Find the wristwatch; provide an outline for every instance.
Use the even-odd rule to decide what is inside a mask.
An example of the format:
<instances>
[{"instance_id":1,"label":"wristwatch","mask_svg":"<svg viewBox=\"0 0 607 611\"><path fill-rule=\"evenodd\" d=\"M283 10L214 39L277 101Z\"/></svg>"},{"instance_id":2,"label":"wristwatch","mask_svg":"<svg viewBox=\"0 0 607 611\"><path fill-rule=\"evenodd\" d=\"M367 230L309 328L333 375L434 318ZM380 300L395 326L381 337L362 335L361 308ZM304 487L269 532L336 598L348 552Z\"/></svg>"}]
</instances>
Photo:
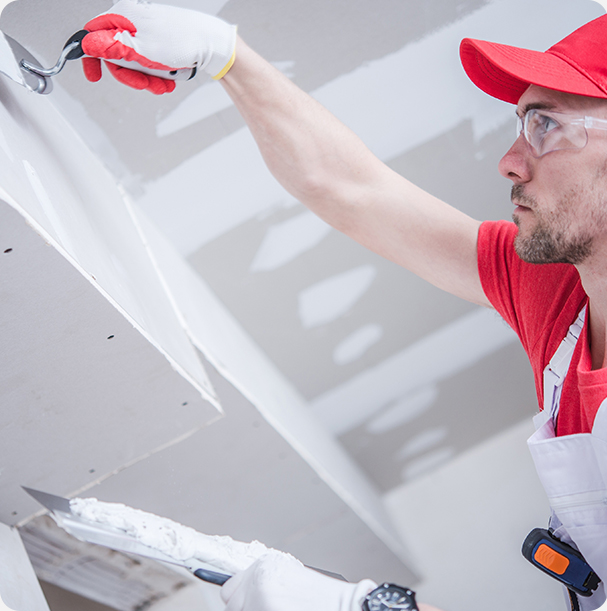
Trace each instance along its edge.
<instances>
[{"instance_id":1,"label":"wristwatch","mask_svg":"<svg viewBox=\"0 0 607 611\"><path fill-rule=\"evenodd\" d=\"M367 595L363 601L362 607L363 611L387 611L391 610L414 611L419 611L415 598L415 592L408 588L394 584L384 583L378 587Z\"/></svg>"}]
</instances>

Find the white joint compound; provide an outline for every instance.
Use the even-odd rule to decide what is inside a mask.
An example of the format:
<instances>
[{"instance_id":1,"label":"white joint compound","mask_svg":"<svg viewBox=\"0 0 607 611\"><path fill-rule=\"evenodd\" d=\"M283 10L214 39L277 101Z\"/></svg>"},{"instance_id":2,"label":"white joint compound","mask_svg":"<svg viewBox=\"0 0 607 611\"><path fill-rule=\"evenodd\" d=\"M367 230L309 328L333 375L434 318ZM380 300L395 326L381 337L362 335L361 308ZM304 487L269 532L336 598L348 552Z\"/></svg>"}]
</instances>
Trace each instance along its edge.
<instances>
[{"instance_id":1,"label":"white joint compound","mask_svg":"<svg viewBox=\"0 0 607 611\"><path fill-rule=\"evenodd\" d=\"M231 574L246 569L256 560L267 553L276 551L257 541L246 543L235 541L230 536L215 536L207 535L163 517L132 508L123 504L102 502L94 498L75 498L70 501L70 507L73 514L85 520L121 530L142 544L166 554L179 561L184 561L194 558Z\"/></svg>"}]
</instances>

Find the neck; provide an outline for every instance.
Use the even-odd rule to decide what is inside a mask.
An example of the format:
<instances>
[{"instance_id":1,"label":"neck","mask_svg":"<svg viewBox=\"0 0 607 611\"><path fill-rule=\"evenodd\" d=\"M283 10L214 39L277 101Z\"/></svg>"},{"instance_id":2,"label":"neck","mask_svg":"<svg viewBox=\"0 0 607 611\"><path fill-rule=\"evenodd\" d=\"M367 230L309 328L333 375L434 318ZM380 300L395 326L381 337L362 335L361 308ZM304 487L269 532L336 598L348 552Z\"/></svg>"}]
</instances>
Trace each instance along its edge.
<instances>
[{"instance_id":1,"label":"neck","mask_svg":"<svg viewBox=\"0 0 607 611\"><path fill-rule=\"evenodd\" d=\"M577 266L584 289L589 298L589 310L588 325L590 348L592 360L592 369L596 370L607 366L607 265L600 266L585 263Z\"/></svg>"}]
</instances>

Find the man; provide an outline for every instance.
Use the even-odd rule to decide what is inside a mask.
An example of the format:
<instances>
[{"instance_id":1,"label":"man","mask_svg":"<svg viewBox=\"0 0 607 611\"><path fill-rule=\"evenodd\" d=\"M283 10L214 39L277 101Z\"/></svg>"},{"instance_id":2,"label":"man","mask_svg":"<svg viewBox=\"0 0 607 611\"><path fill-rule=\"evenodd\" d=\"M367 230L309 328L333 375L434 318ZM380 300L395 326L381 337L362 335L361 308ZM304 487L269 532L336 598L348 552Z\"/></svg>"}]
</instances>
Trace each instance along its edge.
<instances>
[{"instance_id":1,"label":"man","mask_svg":"<svg viewBox=\"0 0 607 611\"><path fill-rule=\"evenodd\" d=\"M461 58L468 75L484 92L516 105L521 134L500 162L499 172L512 181L513 223L480 223L416 187L379 161L351 131L238 39L233 27L216 18L189 11L129 0L121 0L107 13L87 24L85 72L90 81L102 77L100 59L137 61L145 70L203 69L221 81L248 124L271 171L286 189L330 224L376 252L414 272L439 287L472 302L496 309L517 332L531 360L542 414L529 445L553 510L551 526L559 540L577 546L600 577L607 577L607 408L602 404L607 395L607 56L607 15L587 24L544 53L467 39L462 42ZM272 555L229 580L222 593L230 611L354 611L374 584L367 581L347 586L311 572L289 557ZM118 81L160 94L174 89L173 81L107 64ZM369 609L415 608L412 597L402 592L392 593L401 603L388 603L384 592L376 591ZM602 583L590 598L570 597L571 609L596 609L606 600Z\"/></svg>"}]
</instances>

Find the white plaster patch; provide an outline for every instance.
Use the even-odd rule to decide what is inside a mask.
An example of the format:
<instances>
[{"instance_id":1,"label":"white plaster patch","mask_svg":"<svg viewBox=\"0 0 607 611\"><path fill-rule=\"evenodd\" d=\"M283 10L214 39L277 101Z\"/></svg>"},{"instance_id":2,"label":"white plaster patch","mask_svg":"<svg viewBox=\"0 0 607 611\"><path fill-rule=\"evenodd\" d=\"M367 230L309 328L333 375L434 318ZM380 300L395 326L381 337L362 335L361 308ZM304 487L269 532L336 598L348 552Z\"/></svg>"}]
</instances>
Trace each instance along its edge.
<instances>
[{"instance_id":1,"label":"white plaster patch","mask_svg":"<svg viewBox=\"0 0 607 611\"><path fill-rule=\"evenodd\" d=\"M472 366L483 358L516 341L518 337L493 310L480 307L446 325L398 353L343 384L324 393L310 402L310 406L327 428L335 434L340 435L364 423L386 405L401 398L422 386L433 385Z\"/></svg>"},{"instance_id":2,"label":"white plaster patch","mask_svg":"<svg viewBox=\"0 0 607 611\"><path fill-rule=\"evenodd\" d=\"M448 431L447 427L436 427L422 432L413 438L398 451L395 455L395 460L406 460L412 456L426 452L438 445L447 437Z\"/></svg>"},{"instance_id":3,"label":"white plaster patch","mask_svg":"<svg viewBox=\"0 0 607 611\"><path fill-rule=\"evenodd\" d=\"M158 180L145 185L146 194L139 202L145 213L159 226L181 255L188 256L202 246L262 212L295 200L270 174L249 130L243 128L204 150Z\"/></svg>"},{"instance_id":4,"label":"white plaster patch","mask_svg":"<svg viewBox=\"0 0 607 611\"><path fill-rule=\"evenodd\" d=\"M401 426L413 420L430 409L438 397L439 391L437 385L431 385L415 391L397 401L389 406L367 424L367 431L374 434L382 434Z\"/></svg>"},{"instance_id":5,"label":"white plaster patch","mask_svg":"<svg viewBox=\"0 0 607 611\"><path fill-rule=\"evenodd\" d=\"M408 463L402 470L402 479L405 481L411 480L429 471L434 469L447 462L454 456L454 450L451 448L443 448L438 450L437 450Z\"/></svg>"},{"instance_id":6,"label":"white plaster patch","mask_svg":"<svg viewBox=\"0 0 607 611\"><path fill-rule=\"evenodd\" d=\"M160 120L156 127L157 137L163 137L186 128L219 112L233 106L233 101L218 81L208 81L196 89L188 96L164 118ZM274 66L290 78L293 78L295 61L285 61L283 62L273 62Z\"/></svg>"},{"instance_id":7,"label":"white plaster patch","mask_svg":"<svg viewBox=\"0 0 607 611\"><path fill-rule=\"evenodd\" d=\"M290 262L300 255L312 249L331 231L331 227L311 212L307 211L286 221L276 224L269 228L259 249L252 262L250 270L254 272L274 270Z\"/></svg>"},{"instance_id":8,"label":"white plaster patch","mask_svg":"<svg viewBox=\"0 0 607 611\"><path fill-rule=\"evenodd\" d=\"M311 328L334 321L347 313L369 289L377 273L376 267L369 265L365 265L334 276L315 284L300 292L298 299L298 312L304 328Z\"/></svg>"},{"instance_id":9,"label":"white plaster patch","mask_svg":"<svg viewBox=\"0 0 607 611\"><path fill-rule=\"evenodd\" d=\"M374 345L382 339L383 335L383 328L378 324L369 324L362 327L344 339L335 349L333 353L333 360L336 365L345 365L354 361L361 357Z\"/></svg>"},{"instance_id":10,"label":"white plaster patch","mask_svg":"<svg viewBox=\"0 0 607 611\"><path fill-rule=\"evenodd\" d=\"M159 137L167 136L205 119L233 105L232 100L221 85L215 80L204 84L197 88L156 125L156 132Z\"/></svg>"}]
</instances>

